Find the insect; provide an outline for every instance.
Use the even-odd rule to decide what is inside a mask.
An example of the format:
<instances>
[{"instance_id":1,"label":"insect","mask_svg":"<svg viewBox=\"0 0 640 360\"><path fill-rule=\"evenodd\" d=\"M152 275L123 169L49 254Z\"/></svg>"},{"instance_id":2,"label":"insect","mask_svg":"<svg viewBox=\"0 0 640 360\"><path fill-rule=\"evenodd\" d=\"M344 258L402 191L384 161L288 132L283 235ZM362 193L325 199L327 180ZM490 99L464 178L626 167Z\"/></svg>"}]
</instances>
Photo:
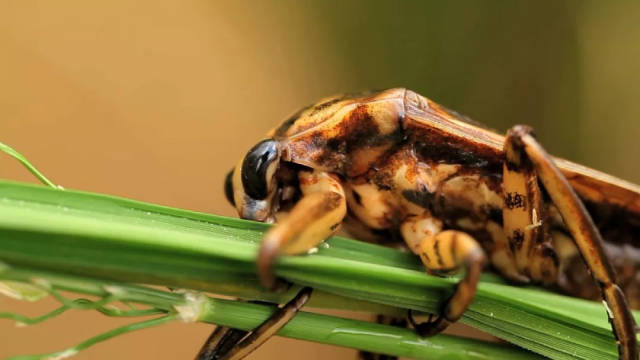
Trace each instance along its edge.
<instances>
[{"instance_id":1,"label":"insect","mask_svg":"<svg viewBox=\"0 0 640 360\"><path fill-rule=\"evenodd\" d=\"M279 283L271 269L278 256L300 254L319 244L343 226L359 239L377 241L402 238L409 249L421 258L428 273L442 275L463 269L466 273L435 319L414 326L417 332L425 336L439 333L462 316L473 298L481 272L487 265L514 282L541 284L580 297L604 299L613 332L617 340L620 359L638 360L637 329L629 307L640 308L639 278L640 254L622 249L639 244L634 237L640 234L640 187L576 164L549 156L527 126L516 126L502 136L408 89L391 89L370 95L331 97L300 111L269 133L267 138L255 145L227 177L225 188L227 196L242 218L277 223L265 234L257 259L259 276L265 288L274 289ZM306 290L248 336L215 331L209 346L229 358L240 358L285 324L311 293ZM217 341L225 336L234 340Z\"/></svg>"}]
</instances>

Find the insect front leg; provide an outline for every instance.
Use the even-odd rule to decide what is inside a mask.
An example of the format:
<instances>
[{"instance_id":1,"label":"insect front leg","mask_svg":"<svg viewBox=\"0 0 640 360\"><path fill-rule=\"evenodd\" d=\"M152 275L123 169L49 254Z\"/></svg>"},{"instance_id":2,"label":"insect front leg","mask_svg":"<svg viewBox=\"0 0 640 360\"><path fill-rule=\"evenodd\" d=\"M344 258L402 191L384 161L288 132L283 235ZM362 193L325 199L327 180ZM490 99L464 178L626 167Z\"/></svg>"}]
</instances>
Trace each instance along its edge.
<instances>
[{"instance_id":1,"label":"insect front leg","mask_svg":"<svg viewBox=\"0 0 640 360\"><path fill-rule=\"evenodd\" d=\"M321 171L301 171L298 175L300 186L303 196L294 207L288 216L273 226L265 235L260 247L257 261L259 278L266 289L276 290L277 281L272 268L278 256L282 254L293 255L303 253L317 245L333 234L338 228L346 214L346 204L344 192L337 176ZM278 310L268 319L258 327L249 333L234 329L224 329L214 331L196 359L201 360L212 360L216 359L237 360L246 356L266 341L290 321L311 296L312 288L303 288L297 296Z\"/></svg>"},{"instance_id":2,"label":"insect front leg","mask_svg":"<svg viewBox=\"0 0 640 360\"><path fill-rule=\"evenodd\" d=\"M405 241L413 252L419 255L428 272L437 275L450 274L461 269L466 270L463 278L457 285L453 294L446 302L435 320L420 324L416 324L410 319L419 334L423 336L431 336L443 331L446 327L460 318L466 310L474 297L479 279L486 262L486 255L478 242L466 233L453 230L442 231L442 222L426 212L425 214L407 219L401 226L401 232Z\"/></svg>"},{"instance_id":3,"label":"insect front leg","mask_svg":"<svg viewBox=\"0 0 640 360\"><path fill-rule=\"evenodd\" d=\"M268 289L274 289L276 285L276 278L273 272L273 265L278 256L282 254L293 255L306 252L323 241L336 232L345 216L347 209L344 190L336 175L314 169L313 171L301 171L298 177L303 196L294 207L288 216L273 227L266 233L261 244L257 261L258 265L258 274L263 285Z\"/></svg>"},{"instance_id":4,"label":"insect front leg","mask_svg":"<svg viewBox=\"0 0 640 360\"><path fill-rule=\"evenodd\" d=\"M277 281L272 269L275 261L280 254L299 254L307 251L333 234L341 223L346 213L346 203L343 189L337 177L327 172L315 171L301 171L298 176L303 198L297 203L288 216L269 230L265 235L258 254L258 274L263 286L273 291L276 287ZM285 325L309 299L312 292L312 288L303 288L295 298L281 308L262 324L247 335L244 331L233 329L223 329L214 331L201 350L196 360L231 359L242 359L266 341Z\"/></svg>"},{"instance_id":5,"label":"insect front leg","mask_svg":"<svg viewBox=\"0 0 640 360\"><path fill-rule=\"evenodd\" d=\"M638 360L638 348L635 323L624 295L616 283L614 270L604 252L602 239L599 232L578 196L546 152L533 136L530 128L523 126L517 126L508 131L505 149L507 153L507 163L505 168L518 168L517 162L529 161L560 213L580 252L593 276L601 288L608 316L618 343L619 358L627 360Z\"/></svg>"}]
</instances>

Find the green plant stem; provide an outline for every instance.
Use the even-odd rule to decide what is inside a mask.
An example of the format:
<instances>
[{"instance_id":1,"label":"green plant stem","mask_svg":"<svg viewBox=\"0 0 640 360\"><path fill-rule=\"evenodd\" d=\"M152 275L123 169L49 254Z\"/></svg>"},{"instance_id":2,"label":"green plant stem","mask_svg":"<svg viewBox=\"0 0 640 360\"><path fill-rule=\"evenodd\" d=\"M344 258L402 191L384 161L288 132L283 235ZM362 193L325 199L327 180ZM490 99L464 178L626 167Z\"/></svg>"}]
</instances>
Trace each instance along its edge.
<instances>
[{"instance_id":1,"label":"green plant stem","mask_svg":"<svg viewBox=\"0 0 640 360\"><path fill-rule=\"evenodd\" d=\"M39 359L44 356L53 356L63 354L73 354L87 347L121 334L171 321L180 316L180 311L196 314L197 318L191 319L235 328L249 330L259 325L273 313L274 307L243 302L189 295L179 292L170 292L133 285L119 284L74 276L14 268L9 268L0 273L0 278L38 283L45 278L49 291L62 290L107 298L115 291L119 298L129 301L144 303L155 307L157 313L163 312L168 315L115 329L90 339L70 348L50 354L20 357L15 359ZM535 360L542 359L540 356L508 346L476 340L466 339L442 335L423 340L412 330L361 321L305 312L301 312L278 333L282 336L384 353L421 359L460 359L483 360L502 358ZM65 304L75 302L65 298L57 298Z\"/></svg>"},{"instance_id":2,"label":"green plant stem","mask_svg":"<svg viewBox=\"0 0 640 360\"><path fill-rule=\"evenodd\" d=\"M125 282L134 282L210 291L244 298L283 302L293 296L293 290L285 294L272 294L262 291L255 275L255 254L266 225L149 204L107 196L70 191L59 191L38 186L0 182L0 259L11 266L54 273L75 274ZM315 255L282 257L275 267L278 275L300 286L307 285L316 289L311 305L317 307L333 307L399 315L410 309L428 312L436 311L444 299L451 294L456 279L427 276L417 259L409 254L390 249L341 238L332 238ZM617 351L602 305L549 293L540 289L508 286L494 276L484 276L474 301L461 321L546 356L558 359L616 359ZM126 300L147 303L142 298Z\"/></svg>"},{"instance_id":3,"label":"green plant stem","mask_svg":"<svg viewBox=\"0 0 640 360\"><path fill-rule=\"evenodd\" d=\"M36 317L30 317L23 315L7 312L0 312L0 318L9 319L13 320L22 325L34 325L41 322L45 321L61 314L70 308L66 306L62 306L53 310L46 314Z\"/></svg>"},{"instance_id":4,"label":"green plant stem","mask_svg":"<svg viewBox=\"0 0 640 360\"><path fill-rule=\"evenodd\" d=\"M138 322L120 327L106 332L88 339L75 346L59 351L53 353L36 355L28 355L11 357L10 360L29 360L50 359L61 359L69 357L89 347L105 341L119 335L147 328L164 324L174 320L174 316L167 315L157 318Z\"/></svg>"}]
</instances>

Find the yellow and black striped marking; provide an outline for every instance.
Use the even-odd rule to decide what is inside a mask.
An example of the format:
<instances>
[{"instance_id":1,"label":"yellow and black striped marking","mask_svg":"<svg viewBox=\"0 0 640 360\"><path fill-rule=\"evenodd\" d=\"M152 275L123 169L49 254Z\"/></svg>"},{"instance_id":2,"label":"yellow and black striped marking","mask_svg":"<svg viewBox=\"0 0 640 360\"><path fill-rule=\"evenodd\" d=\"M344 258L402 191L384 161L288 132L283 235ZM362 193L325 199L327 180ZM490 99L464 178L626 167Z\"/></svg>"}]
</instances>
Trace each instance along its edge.
<instances>
[{"instance_id":1,"label":"yellow and black striped marking","mask_svg":"<svg viewBox=\"0 0 640 360\"><path fill-rule=\"evenodd\" d=\"M401 226L402 236L409 246L421 259L429 273L440 275L451 274L461 269L465 269L465 276L457 285L453 295L443 304L441 312L434 321L414 325L417 331L424 336L434 335L442 331L450 324L458 320L466 310L474 297L479 279L486 261L486 257L483 250L477 241L467 234L459 231L451 230L441 231L442 222L434 221L429 213L425 212L422 216L411 218ZM432 225L440 223L440 229Z\"/></svg>"},{"instance_id":2,"label":"yellow and black striped marking","mask_svg":"<svg viewBox=\"0 0 640 360\"><path fill-rule=\"evenodd\" d=\"M548 223L546 217L546 211L538 182L538 177L534 168L529 159L521 148L519 140L512 132L508 132L504 146L505 156L503 172L504 207L502 212L503 218L503 229L508 239L510 248L515 257L517 268L521 275L528 278L537 283L551 284L557 280L558 263L557 257L551 246L551 239L548 229Z\"/></svg>"}]
</instances>

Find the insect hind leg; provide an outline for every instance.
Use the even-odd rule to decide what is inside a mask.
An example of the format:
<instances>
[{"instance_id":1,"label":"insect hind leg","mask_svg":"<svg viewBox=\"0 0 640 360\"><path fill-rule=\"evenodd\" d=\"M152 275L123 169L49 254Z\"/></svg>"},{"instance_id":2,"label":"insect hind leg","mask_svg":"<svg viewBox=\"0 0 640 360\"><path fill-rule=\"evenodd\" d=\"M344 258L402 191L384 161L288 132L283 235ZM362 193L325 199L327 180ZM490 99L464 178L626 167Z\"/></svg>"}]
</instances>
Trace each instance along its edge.
<instances>
[{"instance_id":1,"label":"insect hind leg","mask_svg":"<svg viewBox=\"0 0 640 360\"><path fill-rule=\"evenodd\" d=\"M521 159L525 158L530 162L554 204L558 209L582 256L596 281L601 289L607 312L614 334L617 340L620 359L629 360L638 360L638 347L636 335L636 325L623 293L617 285L614 271L604 251L602 238L585 207L567 180L554 163L552 159L534 137L530 128L525 126L516 126L507 133L507 151L510 147L513 153Z\"/></svg>"},{"instance_id":2,"label":"insect hind leg","mask_svg":"<svg viewBox=\"0 0 640 360\"><path fill-rule=\"evenodd\" d=\"M518 271L536 283L551 284L557 282L558 272L558 258L551 245L552 238L549 231L549 222L547 218L547 210L544 205L543 196L538 181L538 176L529 158L523 155L523 151L515 144L512 136L508 136L504 148L506 160L503 165L503 195L504 203L502 212L503 220L503 230L513 254Z\"/></svg>"}]
</instances>

